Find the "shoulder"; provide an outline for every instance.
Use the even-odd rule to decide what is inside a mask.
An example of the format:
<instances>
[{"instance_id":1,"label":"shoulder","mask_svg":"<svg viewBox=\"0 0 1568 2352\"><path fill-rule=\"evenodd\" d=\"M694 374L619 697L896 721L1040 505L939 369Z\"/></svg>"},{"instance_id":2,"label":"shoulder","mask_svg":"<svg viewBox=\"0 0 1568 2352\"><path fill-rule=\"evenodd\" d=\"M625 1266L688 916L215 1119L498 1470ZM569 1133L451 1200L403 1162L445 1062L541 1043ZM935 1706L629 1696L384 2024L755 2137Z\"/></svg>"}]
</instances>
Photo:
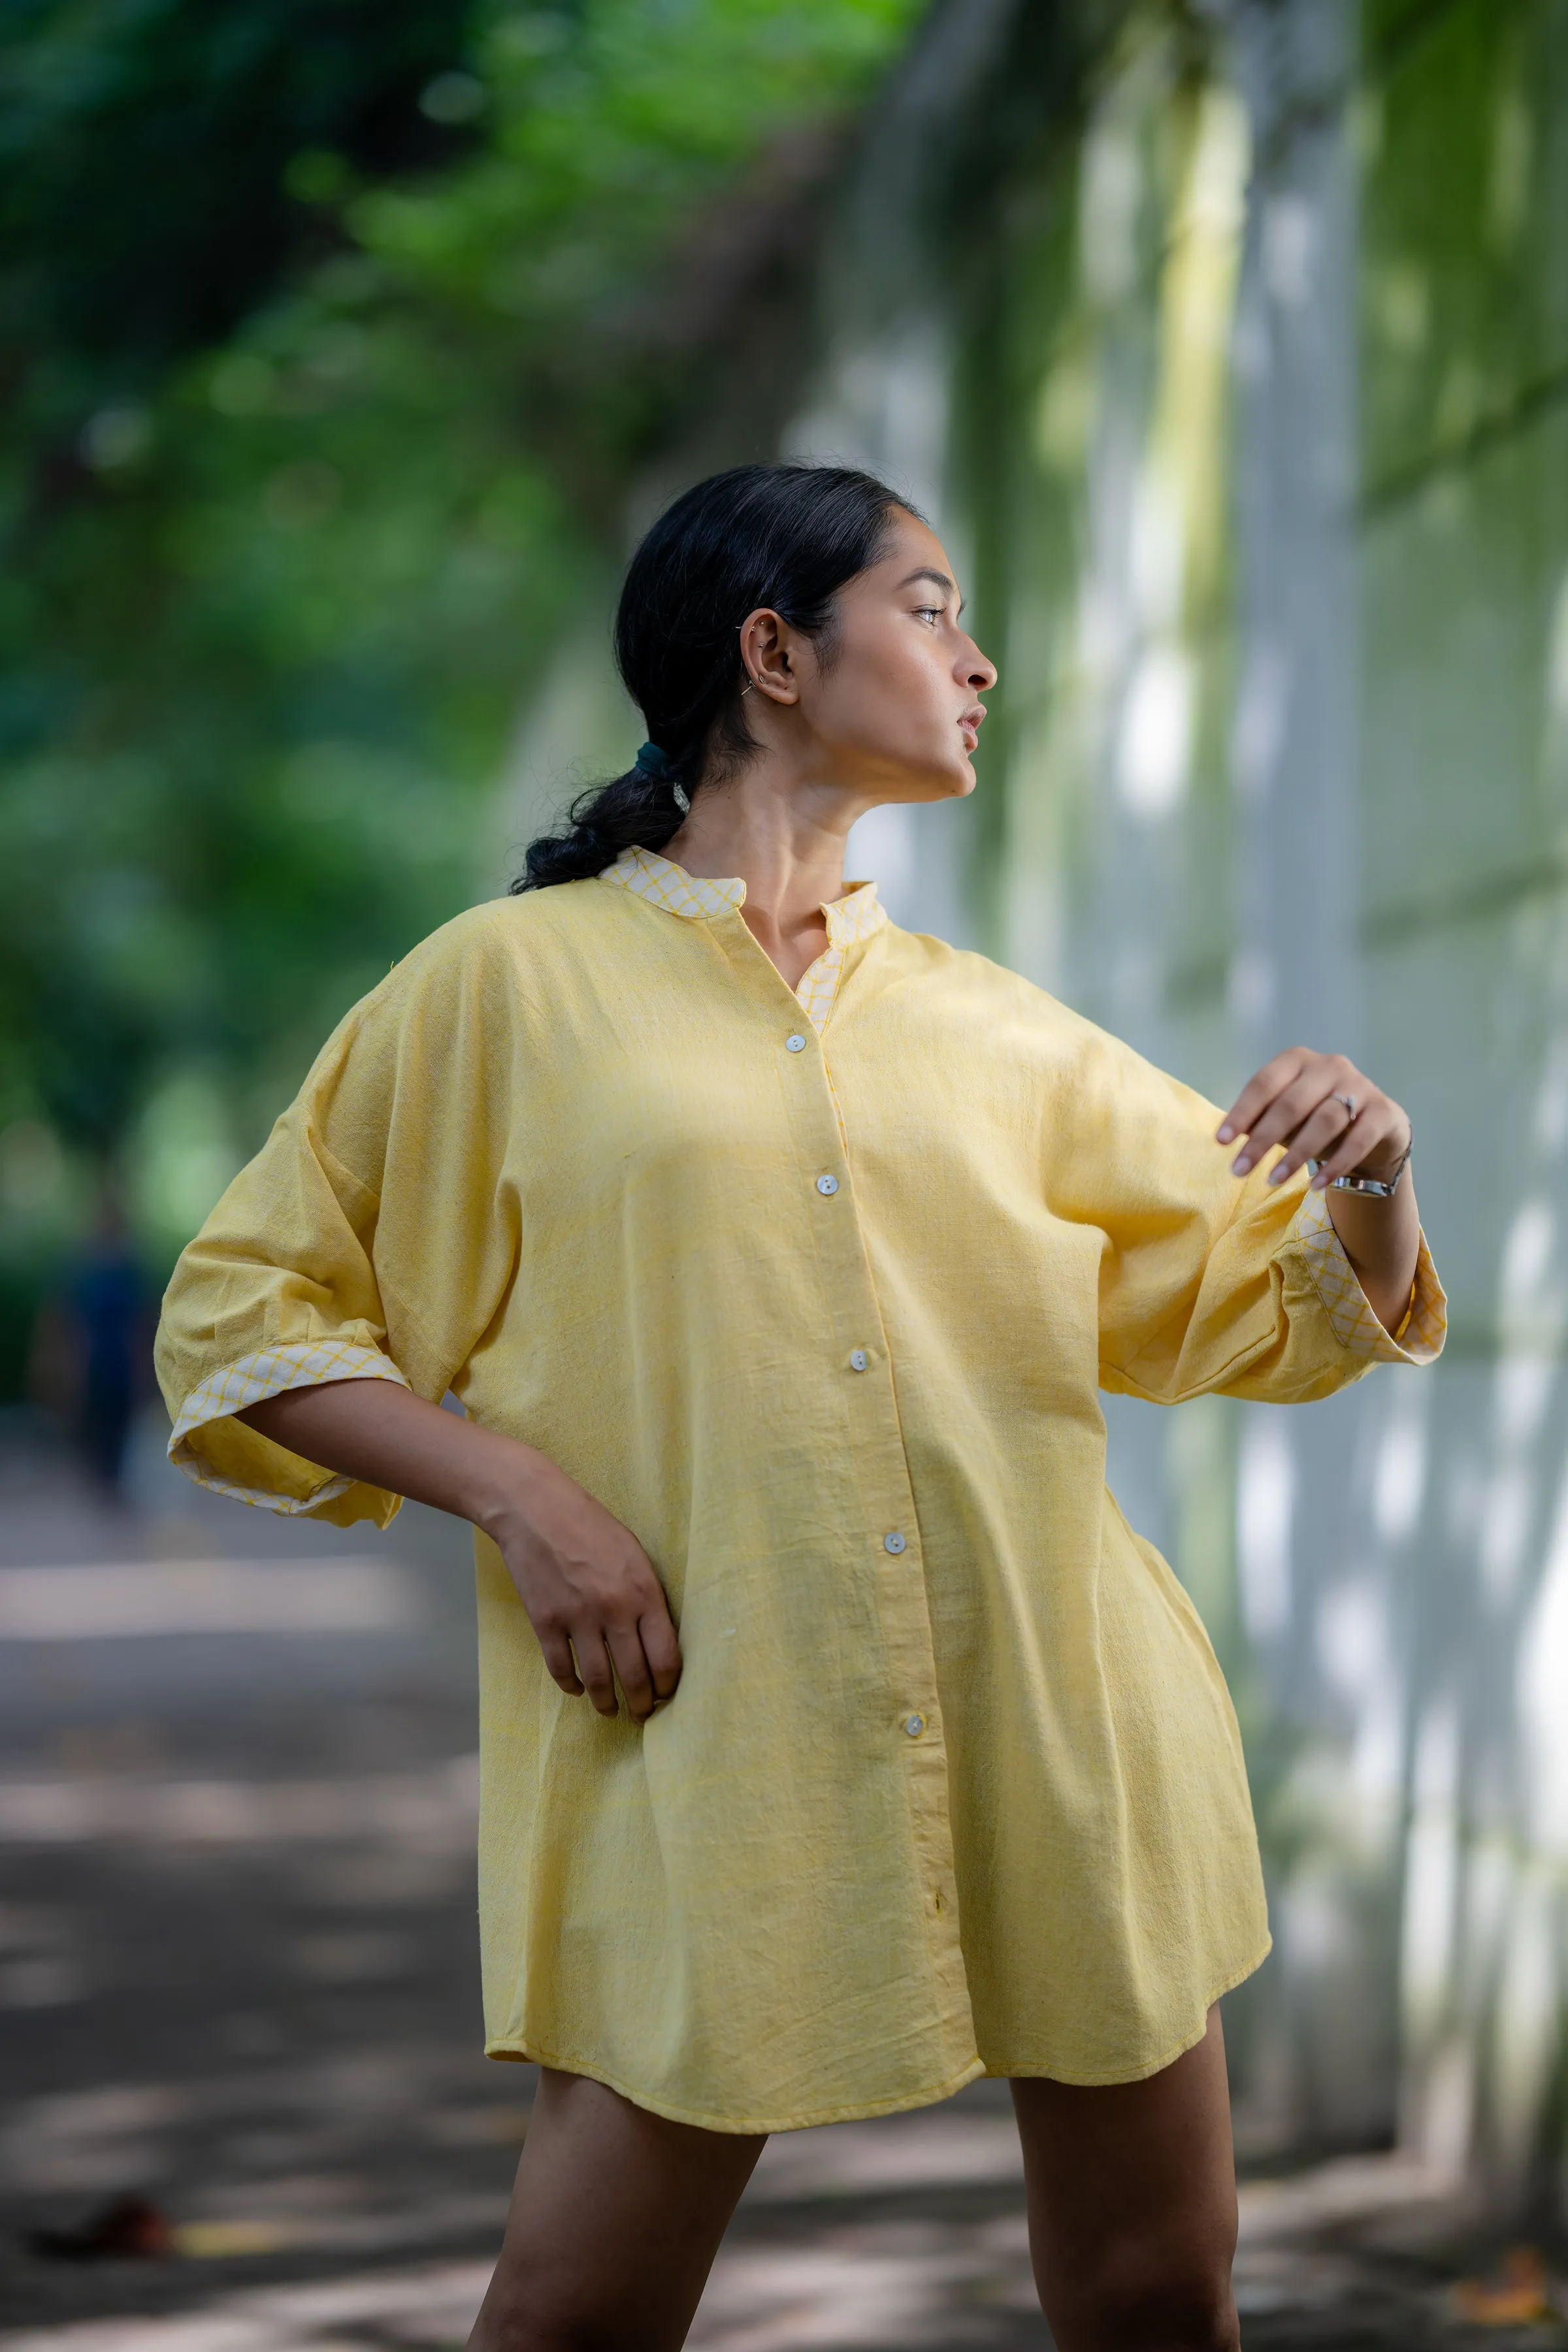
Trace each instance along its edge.
<instances>
[{"instance_id":1,"label":"shoulder","mask_svg":"<svg viewBox=\"0 0 1568 2352\"><path fill-rule=\"evenodd\" d=\"M1091 1055L1101 1049L1120 1054L1131 1050L1040 986L978 951L958 948L933 935L909 931L890 923L885 934L889 985L908 990L929 1008L950 1012L954 1018L1048 1043L1057 1052Z\"/></svg>"},{"instance_id":2,"label":"shoulder","mask_svg":"<svg viewBox=\"0 0 1568 2352\"><path fill-rule=\"evenodd\" d=\"M535 998L547 1003L574 966L590 967L614 950L618 902L626 895L588 879L479 903L459 914L414 946L349 1013L350 1022L405 1016L416 1011L482 999L500 990L510 1005L525 1006Z\"/></svg>"},{"instance_id":3,"label":"shoulder","mask_svg":"<svg viewBox=\"0 0 1568 2352\"><path fill-rule=\"evenodd\" d=\"M413 1068L433 1075L455 1054L468 1065L502 1057L531 1033L547 1039L576 991L594 985L614 954L616 902L626 896L588 880L484 902L456 916L409 950L343 1016L323 1045L306 1082L307 1089L337 1087L348 1072L406 1082Z\"/></svg>"},{"instance_id":4,"label":"shoulder","mask_svg":"<svg viewBox=\"0 0 1568 2352\"><path fill-rule=\"evenodd\" d=\"M460 913L423 940L395 965L389 978L424 983L484 966L570 954L585 940L611 933L624 893L606 889L597 878L567 883L482 902Z\"/></svg>"},{"instance_id":5,"label":"shoulder","mask_svg":"<svg viewBox=\"0 0 1568 2352\"><path fill-rule=\"evenodd\" d=\"M954 947L942 939L889 925L886 933L889 990L907 990L923 1019L935 1021L962 1038L966 1050L998 1054L1014 1065L1030 1065L1058 1086L1068 1087L1086 1104L1115 1096L1124 1102L1203 1104L1203 1098L1119 1037L1031 981L977 951Z\"/></svg>"}]
</instances>

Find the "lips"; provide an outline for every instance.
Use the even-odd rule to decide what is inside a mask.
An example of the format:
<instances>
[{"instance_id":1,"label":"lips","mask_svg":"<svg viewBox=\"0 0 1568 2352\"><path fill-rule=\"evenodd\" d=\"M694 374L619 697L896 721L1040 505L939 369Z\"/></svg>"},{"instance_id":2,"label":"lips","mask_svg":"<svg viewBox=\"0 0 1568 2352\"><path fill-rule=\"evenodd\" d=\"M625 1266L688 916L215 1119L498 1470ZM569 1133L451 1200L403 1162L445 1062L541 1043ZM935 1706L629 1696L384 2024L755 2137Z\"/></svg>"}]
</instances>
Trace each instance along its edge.
<instances>
[{"instance_id":1,"label":"lips","mask_svg":"<svg viewBox=\"0 0 1568 2352\"><path fill-rule=\"evenodd\" d=\"M960 715L958 723L965 737L967 749L973 751L976 746L979 729L985 715L984 707L975 706Z\"/></svg>"}]
</instances>

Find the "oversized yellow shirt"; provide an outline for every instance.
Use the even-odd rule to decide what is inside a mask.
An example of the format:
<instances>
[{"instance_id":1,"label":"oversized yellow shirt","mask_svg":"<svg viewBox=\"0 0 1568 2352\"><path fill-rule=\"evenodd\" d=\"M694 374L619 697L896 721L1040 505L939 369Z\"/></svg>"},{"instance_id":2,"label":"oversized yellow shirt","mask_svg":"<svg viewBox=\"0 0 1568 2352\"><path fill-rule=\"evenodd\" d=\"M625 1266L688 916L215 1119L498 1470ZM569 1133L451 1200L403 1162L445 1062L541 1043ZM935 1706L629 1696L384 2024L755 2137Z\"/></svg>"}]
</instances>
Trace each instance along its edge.
<instances>
[{"instance_id":1,"label":"oversized yellow shirt","mask_svg":"<svg viewBox=\"0 0 1568 2352\"><path fill-rule=\"evenodd\" d=\"M677 1697L643 1727L558 1692L497 1551L478 1539L481 1707L480 1893L488 2049L595 2076L666 2116L755 2133L934 2102L982 2072L1103 2084L1148 2075L1201 2036L1209 2002L1258 1963L1268 1937L1237 1724L1210 1646L1185 1593L1106 1492L1100 1386L1168 1402L1210 1390L1282 1402L1325 1396L1381 1358L1425 1361L1441 1346L1443 1298L1425 1251L1404 1347L1371 1314L1315 1193L1230 1175L1214 1107L1035 987L980 957L890 926L868 884L826 908L830 946L793 993L742 921L741 882L703 882L638 851L599 877L480 907L437 931L345 1018L271 1136L180 1260L165 1304L159 1360L180 1462L204 1482L271 1507L385 1523L396 1498L327 1474L230 1417L242 1404L313 1380L390 1377L543 1450L636 1532L666 1582L686 1662Z\"/></svg>"}]
</instances>

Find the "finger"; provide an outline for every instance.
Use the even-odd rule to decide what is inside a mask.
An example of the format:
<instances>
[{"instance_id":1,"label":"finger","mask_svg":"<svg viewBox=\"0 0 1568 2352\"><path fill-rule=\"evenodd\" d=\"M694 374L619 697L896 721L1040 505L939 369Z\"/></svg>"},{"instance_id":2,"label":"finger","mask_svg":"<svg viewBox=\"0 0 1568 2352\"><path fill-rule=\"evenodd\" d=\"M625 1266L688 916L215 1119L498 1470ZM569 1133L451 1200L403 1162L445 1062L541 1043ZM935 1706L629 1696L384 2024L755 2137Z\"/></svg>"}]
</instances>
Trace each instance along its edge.
<instances>
[{"instance_id":1,"label":"finger","mask_svg":"<svg viewBox=\"0 0 1568 2352\"><path fill-rule=\"evenodd\" d=\"M638 1622L638 1631L657 1697L662 1702L671 1696L679 1680L682 1664L678 1637L661 1592L656 1606L646 1612Z\"/></svg>"},{"instance_id":2,"label":"finger","mask_svg":"<svg viewBox=\"0 0 1568 2352\"><path fill-rule=\"evenodd\" d=\"M611 1662L601 1629L596 1625L584 1627L573 1634L573 1645L579 1675L594 1706L602 1716L612 1717L617 1714L618 1706Z\"/></svg>"},{"instance_id":3,"label":"finger","mask_svg":"<svg viewBox=\"0 0 1568 2352\"><path fill-rule=\"evenodd\" d=\"M1312 1189L1324 1190L1340 1175L1349 1173L1361 1166L1390 1134L1397 1132L1398 1125L1388 1105L1371 1105L1352 1122L1322 1161L1311 1181Z\"/></svg>"},{"instance_id":4,"label":"finger","mask_svg":"<svg viewBox=\"0 0 1568 2352\"><path fill-rule=\"evenodd\" d=\"M570 1642L563 1629L555 1625L534 1628L548 1670L559 1687L569 1696L583 1696L584 1685L576 1672Z\"/></svg>"},{"instance_id":5,"label":"finger","mask_svg":"<svg viewBox=\"0 0 1568 2352\"><path fill-rule=\"evenodd\" d=\"M1286 1149L1282 1156L1269 1171L1268 1181L1271 1185L1285 1181L1310 1159L1322 1160L1352 1122L1342 1098L1334 1097L1321 1104L1286 1140Z\"/></svg>"},{"instance_id":6,"label":"finger","mask_svg":"<svg viewBox=\"0 0 1568 2352\"><path fill-rule=\"evenodd\" d=\"M606 1627L605 1639L631 1716L635 1721L645 1722L653 1710L655 1692L637 1627L633 1625Z\"/></svg>"},{"instance_id":7,"label":"finger","mask_svg":"<svg viewBox=\"0 0 1568 2352\"><path fill-rule=\"evenodd\" d=\"M1332 1087L1332 1073L1320 1066L1303 1073L1256 1119L1241 1151L1232 1164L1234 1172L1241 1176L1258 1164L1265 1153L1279 1143L1288 1142L1329 1097Z\"/></svg>"},{"instance_id":8,"label":"finger","mask_svg":"<svg viewBox=\"0 0 1568 2352\"><path fill-rule=\"evenodd\" d=\"M1226 1143L1238 1135L1249 1133L1254 1121L1300 1071L1307 1055L1306 1049L1290 1048L1276 1055L1249 1080L1226 1116L1217 1132L1217 1140Z\"/></svg>"}]
</instances>

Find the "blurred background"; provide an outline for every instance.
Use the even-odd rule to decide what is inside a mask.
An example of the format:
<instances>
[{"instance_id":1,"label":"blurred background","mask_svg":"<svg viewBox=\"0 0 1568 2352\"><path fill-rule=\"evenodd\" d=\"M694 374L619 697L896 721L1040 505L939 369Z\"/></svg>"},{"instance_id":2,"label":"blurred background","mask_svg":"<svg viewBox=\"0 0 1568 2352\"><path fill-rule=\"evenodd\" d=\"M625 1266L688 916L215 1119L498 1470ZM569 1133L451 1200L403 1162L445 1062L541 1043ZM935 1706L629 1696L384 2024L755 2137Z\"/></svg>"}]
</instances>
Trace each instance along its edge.
<instances>
[{"instance_id":1,"label":"blurred background","mask_svg":"<svg viewBox=\"0 0 1568 2352\"><path fill-rule=\"evenodd\" d=\"M1220 1101L1282 1043L1342 1047L1411 1109L1424 1218L1452 1305L1446 1358L1308 1410L1110 1402L1112 1485L1201 1607L1242 1713L1270 1885L1276 1956L1226 2006L1247 2199L1242 2274L1249 2344L1420 2343L1555 2325L1568 2182L1568 1479L1563 1476L1568 964L1568 0L11 0L0 89L0 2038L13 2104L0 2142L19 2343L184 2311L192 2352L244 2306L251 2342L447 2341L462 2334L526 2116L527 2071L483 2065L471 1940L472 1670L464 1531L410 1510L383 1547L211 1503L166 1469L148 1341L167 1268L348 1005L437 922L503 889L531 834L638 740L606 650L619 567L665 497L716 466L778 453L871 464L933 518L1001 673L971 802L866 819L851 856L896 915L1016 966ZM700 2337L724 2345L1034 2343L1006 2113L982 2085L950 2111L772 2150Z\"/></svg>"}]
</instances>

